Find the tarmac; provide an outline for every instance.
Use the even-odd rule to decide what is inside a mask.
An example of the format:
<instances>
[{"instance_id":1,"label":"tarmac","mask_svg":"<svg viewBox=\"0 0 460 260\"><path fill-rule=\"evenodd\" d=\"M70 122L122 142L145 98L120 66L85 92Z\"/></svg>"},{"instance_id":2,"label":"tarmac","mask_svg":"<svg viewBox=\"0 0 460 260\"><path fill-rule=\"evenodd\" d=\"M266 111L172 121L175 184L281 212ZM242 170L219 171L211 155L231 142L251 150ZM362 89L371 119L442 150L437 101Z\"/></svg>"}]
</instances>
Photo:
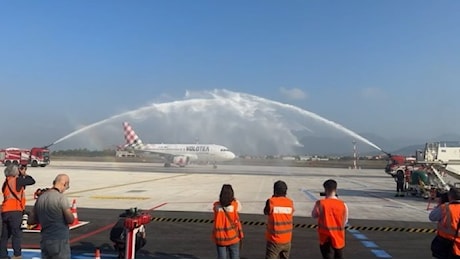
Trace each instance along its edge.
<instances>
[{"instance_id":1,"label":"tarmac","mask_svg":"<svg viewBox=\"0 0 460 260\"><path fill-rule=\"evenodd\" d=\"M70 202L76 198L79 220L90 223L71 230L71 240L72 258L94 258L95 249L100 248L103 258L116 258L116 253L109 239L110 229L124 210L133 207L149 211L155 219L146 225L147 243L138 254L136 258L217 258L216 248L211 240L212 218L212 203L217 200L222 184L229 183L234 187L236 197L243 205L240 217L243 223L245 237L241 253L241 258L264 258L265 248L264 234L266 217L262 213L266 199L272 195L273 183L278 180L284 180L288 186L288 196L294 200L295 210L291 258L321 258L316 231L316 221L310 217L315 201L320 198L323 182L331 177L338 182L338 192L349 208L349 225L347 229L345 258L431 258L430 244L435 234L436 225L428 220L428 200L413 196L394 197L396 184L393 179L382 170L347 169L219 165L217 170L208 165L201 166L193 165L183 168L164 168L161 164L143 163L120 163L61 161L54 161L46 168L29 168L27 172L37 180L36 184L26 190L29 209L34 203L33 194L36 189L49 187L57 173L67 173L70 177L70 188L66 193ZM23 249L39 249L40 233L24 233ZM31 250L28 256L37 257L37 250Z\"/></svg>"}]
</instances>

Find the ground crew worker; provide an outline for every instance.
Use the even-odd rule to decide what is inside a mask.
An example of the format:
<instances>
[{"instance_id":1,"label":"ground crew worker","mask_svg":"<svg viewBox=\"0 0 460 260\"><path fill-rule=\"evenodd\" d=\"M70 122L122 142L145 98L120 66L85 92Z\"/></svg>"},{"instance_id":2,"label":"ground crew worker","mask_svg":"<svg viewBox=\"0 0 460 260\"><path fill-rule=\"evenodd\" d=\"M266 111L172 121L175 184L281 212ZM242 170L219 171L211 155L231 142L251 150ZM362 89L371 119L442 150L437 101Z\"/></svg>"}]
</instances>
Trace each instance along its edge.
<instances>
[{"instance_id":1,"label":"ground crew worker","mask_svg":"<svg viewBox=\"0 0 460 260\"><path fill-rule=\"evenodd\" d=\"M2 215L2 229L0 243L0 258L8 258L7 245L9 237L12 237L13 254L12 258L21 258L22 254L21 251L21 241L22 237L21 224L26 205L25 190L24 192L26 186L35 184L35 180L30 176L26 174L26 168L28 167L23 165L19 167L13 164L11 164L5 168L4 173L6 178L3 184L2 189L4 199L1 207Z\"/></svg>"},{"instance_id":2,"label":"ground crew worker","mask_svg":"<svg viewBox=\"0 0 460 260\"><path fill-rule=\"evenodd\" d=\"M217 251L217 255L219 259L224 259L228 257L234 259L238 259L239 257L241 241L244 236L238 212L241 210L241 205L239 201L234 198L234 192L232 186L229 184L223 184L219 197L219 201L214 202L213 206L214 216L212 239L216 245Z\"/></svg>"},{"instance_id":3,"label":"ground crew worker","mask_svg":"<svg viewBox=\"0 0 460 260\"><path fill-rule=\"evenodd\" d=\"M337 181L330 179L322 183L325 190L325 198L316 201L315 205L312 211L312 217L318 219L318 226L317 230L319 238L321 255L325 258L343 258L343 250L345 246L345 226L348 221L348 209L345 203L337 197L336 190L337 192ZM334 254L332 257L332 250Z\"/></svg>"},{"instance_id":4,"label":"ground crew worker","mask_svg":"<svg viewBox=\"0 0 460 260\"><path fill-rule=\"evenodd\" d=\"M411 171L409 167L410 166L406 166L404 174L405 178L404 187L404 189L406 192L407 193L409 189L409 184L411 181Z\"/></svg>"},{"instance_id":5,"label":"ground crew worker","mask_svg":"<svg viewBox=\"0 0 460 260\"><path fill-rule=\"evenodd\" d=\"M395 177L396 187L396 192L395 197L404 197L404 185L405 175L403 171L402 170L398 170Z\"/></svg>"},{"instance_id":6,"label":"ground crew worker","mask_svg":"<svg viewBox=\"0 0 460 260\"><path fill-rule=\"evenodd\" d=\"M444 238L450 241L454 240L453 247L451 252L433 252L433 257L438 258L445 258L447 257L438 255L438 253L443 253L448 254L447 258L460 258L460 234L456 234L458 230L460 218L460 188L451 188L448 193L448 203L443 203L441 197L438 202L438 206L430 212L429 216L429 220L434 221L438 221L437 228L437 236Z\"/></svg>"},{"instance_id":7,"label":"ground crew worker","mask_svg":"<svg viewBox=\"0 0 460 260\"><path fill-rule=\"evenodd\" d=\"M287 191L287 184L283 181L280 180L274 183L274 191L272 197L267 200L264 210L264 214L269 216L265 236L267 240L265 258L270 259L280 258L285 259L289 258L291 248L291 244L293 224L293 218L294 208L293 201L289 198L286 197Z\"/></svg>"}]
</instances>

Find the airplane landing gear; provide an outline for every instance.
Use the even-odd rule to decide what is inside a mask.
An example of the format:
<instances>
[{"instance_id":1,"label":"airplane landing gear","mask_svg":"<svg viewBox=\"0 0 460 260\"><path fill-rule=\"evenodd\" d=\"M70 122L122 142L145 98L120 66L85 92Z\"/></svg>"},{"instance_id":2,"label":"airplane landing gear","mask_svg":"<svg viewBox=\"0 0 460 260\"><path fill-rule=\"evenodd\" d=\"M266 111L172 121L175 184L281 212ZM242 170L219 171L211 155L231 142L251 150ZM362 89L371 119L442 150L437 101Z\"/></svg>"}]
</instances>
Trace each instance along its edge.
<instances>
[{"instance_id":1,"label":"airplane landing gear","mask_svg":"<svg viewBox=\"0 0 460 260\"><path fill-rule=\"evenodd\" d=\"M171 163L167 162L164 164L164 167L171 167Z\"/></svg>"},{"instance_id":2,"label":"airplane landing gear","mask_svg":"<svg viewBox=\"0 0 460 260\"><path fill-rule=\"evenodd\" d=\"M217 169L217 166L215 162L213 165L213 169Z\"/></svg>"}]
</instances>

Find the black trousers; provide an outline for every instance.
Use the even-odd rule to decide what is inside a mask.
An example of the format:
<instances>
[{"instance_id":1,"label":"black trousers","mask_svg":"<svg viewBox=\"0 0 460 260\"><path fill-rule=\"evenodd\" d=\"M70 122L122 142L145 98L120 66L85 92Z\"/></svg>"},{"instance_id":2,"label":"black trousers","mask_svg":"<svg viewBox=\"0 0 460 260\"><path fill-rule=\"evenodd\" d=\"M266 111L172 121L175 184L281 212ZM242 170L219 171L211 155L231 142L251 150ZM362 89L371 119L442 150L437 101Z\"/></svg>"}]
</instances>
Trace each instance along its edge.
<instances>
[{"instance_id":1,"label":"black trousers","mask_svg":"<svg viewBox=\"0 0 460 260\"><path fill-rule=\"evenodd\" d=\"M397 186L396 184L396 191L399 192L403 192L404 190L404 182L396 182Z\"/></svg>"},{"instance_id":2,"label":"black trousers","mask_svg":"<svg viewBox=\"0 0 460 260\"><path fill-rule=\"evenodd\" d=\"M22 232L20 228L23 214L22 211L10 211L6 212L2 212L2 228L0 240L0 258L8 258L7 247L8 241L11 236L12 238L12 244L14 256L21 256L21 248Z\"/></svg>"},{"instance_id":3,"label":"black trousers","mask_svg":"<svg viewBox=\"0 0 460 260\"><path fill-rule=\"evenodd\" d=\"M343 259L343 248L339 249L333 248L330 242L327 242L322 245L320 245L320 250L323 258L326 259L333 259L331 258L339 259Z\"/></svg>"}]
</instances>

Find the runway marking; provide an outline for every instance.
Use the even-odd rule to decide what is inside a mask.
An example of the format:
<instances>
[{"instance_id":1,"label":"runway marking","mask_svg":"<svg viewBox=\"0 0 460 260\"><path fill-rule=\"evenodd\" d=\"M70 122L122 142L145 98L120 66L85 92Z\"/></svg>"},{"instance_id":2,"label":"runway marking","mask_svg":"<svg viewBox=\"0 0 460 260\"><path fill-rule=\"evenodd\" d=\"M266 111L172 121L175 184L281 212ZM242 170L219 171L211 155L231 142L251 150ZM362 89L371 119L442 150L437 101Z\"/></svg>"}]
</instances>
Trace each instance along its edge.
<instances>
[{"instance_id":1,"label":"runway marking","mask_svg":"<svg viewBox=\"0 0 460 260\"><path fill-rule=\"evenodd\" d=\"M405 208L410 208L421 212L426 213L426 211L425 209L421 209L406 203L405 203L392 199L380 196L374 193L370 192L364 192L370 196L377 198L382 199L389 202L401 205Z\"/></svg>"},{"instance_id":2,"label":"runway marking","mask_svg":"<svg viewBox=\"0 0 460 260\"><path fill-rule=\"evenodd\" d=\"M391 258L391 257L388 253L383 250L379 249L378 245L372 241L368 240L368 239L365 235L360 233L358 229L366 230L373 229L373 227L357 227L349 226L347 222L347 226L344 228L350 233L357 239L367 248L378 248L376 249L371 249L371 251L376 257L381 258ZM305 188L302 188L301 191L312 200L317 200L317 197ZM361 185L365 187L368 187L354 181L347 180L348 182ZM384 229L385 231L389 231L389 229L385 228Z\"/></svg>"},{"instance_id":3,"label":"runway marking","mask_svg":"<svg viewBox=\"0 0 460 260\"><path fill-rule=\"evenodd\" d=\"M72 229L78 228L82 226L86 225L90 223L89 221L79 221L79 223L78 224L69 226L69 230L74 230ZM26 229L22 231L25 233L40 233L41 231L41 229Z\"/></svg>"},{"instance_id":4,"label":"runway marking","mask_svg":"<svg viewBox=\"0 0 460 260\"><path fill-rule=\"evenodd\" d=\"M376 257L381 258L393 258L388 253L383 250L377 249L372 249L371 251Z\"/></svg>"},{"instance_id":5,"label":"runway marking","mask_svg":"<svg viewBox=\"0 0 460 260\"><path fill-rule=\"evenodd\" d=\"M39 249L35 249L25 248L23 244L22 247L23 245L22 252L22 258L25 259L41 259L41 250ZM71 253L71 259L94 259L96 254L92 253ZM115 254L101 253L101 258L104 258L115 259L119 256ZM13 251L10 247L7 252L11 255L12 255Z\"/></svg>"},{"instance_id":6,"label":"runway marking","mask_svg":"<svg viewBox=\"0 0 460 260\"><path fill-rule=\"evenodd\" d=\"M358 241L360 241L363 246L367 248L377 248L375 249L371 249L371 251L376 257L381 258L391 258L391 257L385 250L379 249L379 246L375 243L374 242L369 240L366 236L358 231L358 229L352 227L347 225L346 228L350 234L351 233ZM350 228L354 228L351 231Z\"/></svg>"},{"instance_id":7,"label":"runway marking","mask_svg":"<svg viewBox=\"0 0 460 260\"><path fill-rule=\"evenodd\" d=\"M116 200L146 200L151 198L149 197L144 197L126 196L90 196L90 198L95 199L99 199Z\"/></svg>"},{"instance_id":8,"label":"runway marking","mask_svg":"<svg viewBox=\"0 0 460 260\"><path fill-rule=\"evenodd\" d=\"M364 188L366 188L369 186L367 185L366 185L361 182L346 178L342 177L338 177L342 180L346 182L352 183L356 185L360 186Z\"/></svg>"},{"instance_id":9,"label":"runway marking","mask_svg":"<svg viewBox=\"0 0 460 260\"><path fill-rule=\"evenodd\" d=\"M72 192L67 192L65 193L69 196L75 194L83 193L92 191L96 191L101 190L114 188L118 187L122 187L131 185L140 184L144 183L151 182L168 179L179 177L189 176L191 174L179 174L177 175L164 177L151 179L149 180L145 180L133 182L126 183L113 185L109 186L94 188L83 190Z\"/></svg>"},{"instance_id":10,"label":"runway marking","mask_svg":"<svg viewBox=\"0 0 460 260\"><path fill-rule=\"evenodd\" d=\"M72 244L81 240L97 234L104 231L109 229L113 227L116 223L116 222L109 224L98 229L94 230L90 232L76 237L70 240L69 243Z\"/></svg>"},{"instance_id":11,"label":"runway marking","mask_svg":"<svg viewBox=\"0 0 460 260\"><path fill-rule=\"evenodd\" d=\"M191 174L186 173L188 174L176 174L178 175L164 177L152 179L126 183L113 185L109 186L100 187L77 191L70 192L66 192L66 195L71 195L74 197L82 197L76 194L94 191L108 189L119 187L121 187L138 184L149 182L153 182L155 181L168 179L178 177L183 177ZM35 199L33 195L29 195L25 197L27 198L26 199L31 201Z\"/></svg>"},{"instance_id":12,"label":"runway marking","mask_svg":"<svg viewBox=\"0 0 460 260\"><path fill-rule=\"evenodd\" d=\"M372 248L376 248L378 247L374 242L370 241L362 241L362 243L365 247Z\"/></svg>"},{"instance_id":13,"label":"runway marking","mask_svg":"<svg viewBox=\"0 0 460 260\"><path fill-rule=\"evenodd\" d=\"M307 189L305 188L301 188L300 190L304 195L305 196L311 200L311 201L315 201L318 200L316 196L311 192Z\"/></svg>"},{"instance_id":14,"label":"runway marking","mask_svg":"<svg viewBox=\"0 0 460 260\"><path fill-rule=\"evenodd\" d=\"M371 231L394 232L422 233L432 234L431 233L436 233L436 229L428 228L415 228L393 227L381 227L359 226L353 226L349 225L344 228L348 231L353 234L360 234L356 237L362 239L368 239L358 231ZM202 223L204 224L213 223L213 219L194 219L186 218L154 217L151 221L160 222L173 222L198 223ZM241 221L242 225L253 226L265 226L267 222L261 221ZM300 228L315 229L319 226L316 224L300 224L298 223L293 225L294 228Z\"/></svg>"}]
</instances>

